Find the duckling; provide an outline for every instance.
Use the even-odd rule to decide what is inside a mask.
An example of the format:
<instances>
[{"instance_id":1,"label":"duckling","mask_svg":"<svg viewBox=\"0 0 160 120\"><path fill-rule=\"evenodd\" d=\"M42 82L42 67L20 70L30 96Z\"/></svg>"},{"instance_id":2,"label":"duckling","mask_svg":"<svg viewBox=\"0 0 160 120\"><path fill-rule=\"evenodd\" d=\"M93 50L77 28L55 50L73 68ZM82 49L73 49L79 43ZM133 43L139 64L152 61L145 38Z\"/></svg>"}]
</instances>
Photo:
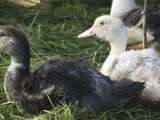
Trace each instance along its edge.
<instances>
[{"instance_id":1,"label":"duckling","mask_svg":"<svg viewBox=\"0 0 160 120\"><path fill-rule=\"evenodd\" d=\"M160 93L159 95L160 89L160 64L159 53L152 48L150 48L142 50L134 50L126 51L127 42L128 38L127 34L127 30L125 26L122 21L118 18L111 16L107 15L103 15L103 16L98 17L95 21L92 27L79 35L78 37L81 38L92 36L95 36L105 41L109 41L111 48L111 50L100 71L103 75L109 76L112 80L116 80L125 78L133 80L139 82L143 82L145 83L145 87L140 97L140 100L145 101L147 102L145 103L159 103L160 101Z\"/></svg>"},{"instance_id":2,"label":"duckling","mask_svg":"<svg viewBox=\"0 0 160 120\"><path fill-rule=\"evenodd\" d=\"M135 0L113 0L110 14L112 16L120 18L124 23L127 27L128 33L128 38L129 36L128 42L129 48L134 48L135 50L136 46L131 47L133 46L131 45L141 45L136 48L140 49L143 48L142 39L144 38L143 31L143 22L144 14L143 7L136 4ZM150 47L154 48L160 52L160 21L160 7L158 6L149 6L147 10L147 35L149 46Z\"/></svg>"},{"instance_id":3,"label":"duckling","mask_svg":"<svg viewBox=\"0 0 160 120\"><path fill-rule=\"evenodd\" d=\"M136 97L141 91L144 87L144 84L140 82L130 82L130 80L120 80L120 82L113 82L110 78L105 76L76 60L72 60L52 59L45 63L38 69L33 72L30 72L30 47L26 35L21 31L17 28L13 26L0 26L0 52L10 55L11 59L11 63L6 73L4 84L5 93L8 101L13 102L22 106L25 110L29 112L38 113L42 110L51 109L54 105L61 104L61 101L65 101L68 105L68 103L74 104L78 102L79 107L84 111L89 111L98 112L118 107L120 102L127 98Z\"/></svg>"}]
</instances>

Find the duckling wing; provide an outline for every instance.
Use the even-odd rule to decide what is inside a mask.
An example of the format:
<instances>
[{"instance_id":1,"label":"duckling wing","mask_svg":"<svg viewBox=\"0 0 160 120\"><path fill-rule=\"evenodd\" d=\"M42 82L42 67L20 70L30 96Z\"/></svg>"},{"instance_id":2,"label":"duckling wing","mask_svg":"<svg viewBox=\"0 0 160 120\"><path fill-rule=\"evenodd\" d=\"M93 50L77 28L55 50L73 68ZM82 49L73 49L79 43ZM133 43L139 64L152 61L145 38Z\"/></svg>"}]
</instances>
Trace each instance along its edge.
<instances>
[{"instance_id":1,"label":"duckling wing","mask_svg":"<svg viewBox=\"0 0 160 120\"><path fill-rule=\"evenodd\" d=\"M119 104L119 101L124 98L126 98L127 97L122 95L126 94L125 95L129 94L131 95L129 96L134 96L134 94L130 94L131 92L127 92L128 88L125 93L120 87L114 87L113 89L114 82L110 80L111 79L105 76L104 76L93 69L76 61L51 60L50 61L43 65L36 71L31 75L31 79L32 83L29 89L26 89L26 92L31 95L32 95L32 100L28 99L29 98L27 95L27 103L26 101L22 104L26 104L25 106L30 110L34 111L38 109L39 110L47 109L51 107L51 103L54 105L62 103L60 102L64 100L65 100L65 102L74 104L78 102L78 105L86 110L97 112L99 112L107 110L112 108L116 108ZM121 90L120 95L119 96L114 94L115 91ZM132 92L132 93L137 92L135 88ZM121 98L117 97L121 96ZM50 100L48 98L49 96Z\"/></svg>"},{"instance_id":2,"label":"duckling wing","mask_svg":"<svg viewBox=\"0 0 160 120\"><path fill-rule=\"evenodd\" d=\"M150 69L148 70L146 65L147 64L151 64L151 65L154 70L154 66L155 66L159 67L159 63L158 65L155 61L159 61L159 56L155 50L151 48L150 49L138 50L131 50L124 53L120 55L118 59L117 58L117 63L116 63L113 71L109 73L111 78L116 80L117 79L121 79L126 78L134 80L136 80L136 78L139 78L139 81L144 82L145 79L140 79L140 76L146 76L141 73L143 72L137 72L140 75L135 75L136 71L140 68L143 71L147 72L147 70L149 73ZM153 72L154 71L150 72L153 73ZM132 77L133 75L134 77L134 78ZM147 80L147 77L146 78Z\"/></svg>"},{"instance_id":3,"label":"duckling wing","mask_svg":"<svg viewBox=\"0 0 160 120\"><path fill-rule=\"evenodd\" d=\"M51 96L51 100L54 99L52 104L57 104L57 100L59 103L64 100L68 103L74 103L78 102L81 107L86 108L92 111L102 111L110 108L113 107L113 104L117 104L116 100L112 97L112 88L111 81L109 78L102 75L101 74L85 65L81 64L80 62L74 61L54 60L50 60L50 61L43 65L31 75L31 79L32 83L31 87L27 91L31 93L34 96L41 96L38 98L43 99L47 95Z\"/></svg>"}]
</instances>

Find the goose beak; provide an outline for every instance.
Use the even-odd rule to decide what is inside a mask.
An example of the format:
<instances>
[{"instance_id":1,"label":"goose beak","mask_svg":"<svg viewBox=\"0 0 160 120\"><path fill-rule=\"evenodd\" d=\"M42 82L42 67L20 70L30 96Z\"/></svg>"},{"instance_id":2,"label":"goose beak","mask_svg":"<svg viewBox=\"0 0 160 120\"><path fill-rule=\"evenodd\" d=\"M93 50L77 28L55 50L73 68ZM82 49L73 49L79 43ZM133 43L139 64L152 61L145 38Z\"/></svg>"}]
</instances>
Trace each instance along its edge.
<instances>
[{"instance_id":1,"label":"goose beak","mask_svg":"<svg viewBox=\"0 0 160 120\"><path fill-rule=\"evenodd\" d=\"M91 37L96 35L94 31L93 30L92 26L91 28L90 28L79 35L78 34L78 38L82 38Z\"/></svg>"}]
</instances>

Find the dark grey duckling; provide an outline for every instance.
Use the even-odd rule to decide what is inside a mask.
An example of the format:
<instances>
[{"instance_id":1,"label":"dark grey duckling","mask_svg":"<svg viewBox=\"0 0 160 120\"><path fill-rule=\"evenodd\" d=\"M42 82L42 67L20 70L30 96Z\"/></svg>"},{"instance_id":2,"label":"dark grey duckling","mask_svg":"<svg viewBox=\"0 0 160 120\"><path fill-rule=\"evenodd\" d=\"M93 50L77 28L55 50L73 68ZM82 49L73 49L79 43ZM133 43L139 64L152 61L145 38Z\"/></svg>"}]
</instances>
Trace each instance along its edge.
<instances>
[{"instance_id":1,"label":"dark grey duckling","mask_svg":"<svg viewBox=\"0 0 160 120\"><path fill-rule=\"evenodd\" d=\"M118 82L114 82L108 77L106 77L94 70L88 67L77 61L66 60L56 59L52 59L44 64L38 69L32 73L30 73L30 53L29 44L27 38L23 32L16 28L12 26L0 26L0 52L5 53L11 56L11 63L6 73L4 85L6 96L8 100L21 105L29 112L38 112L41 110L48 109L52 108L52 104L54 105L61 104L61 101L66 101L66 103L71 103L73 104L78 102L79 107L88 111L99 112L107 110L118 107L120 102L127 98L133 98L137 96L141 91L144 87L143 83L127 81L128 80L121 80Z\"/></svg>"}]
</instances>

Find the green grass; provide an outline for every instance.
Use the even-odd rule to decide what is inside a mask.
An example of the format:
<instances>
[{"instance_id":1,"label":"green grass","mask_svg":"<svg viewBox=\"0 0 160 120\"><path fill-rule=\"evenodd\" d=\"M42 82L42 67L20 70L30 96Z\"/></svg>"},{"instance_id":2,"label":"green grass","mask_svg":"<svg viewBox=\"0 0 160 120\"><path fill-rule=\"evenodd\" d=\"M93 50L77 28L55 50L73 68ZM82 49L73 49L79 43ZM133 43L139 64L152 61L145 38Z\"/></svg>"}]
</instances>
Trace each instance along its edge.
<instances>
[{"instance_id":1,"label":"green grass","mask_svg":"<svg viewBox=\"0 0 160 120\"><path fill-rule=\"evenodd\" d=\"M77 35L91 25L94 19L98 16L109 12L109 10L102 0L97 4L97 0L52 0L48 9L40 8L40 7L29 9L18 6L14 4L10 4L5 1L5 2L0 1L0 24L13 24L18 26L27 33L30 42L31 48L31 66L32 70L35 69L53 56L59 56L65 59L76 59L78 58L92 55L92 56L87 63L99 69L107 54L109 49L108 45L101 42L95 39L87 39L81 40L77 39ZM1 53L0 58L0 120L63 120L156 120L160 119L160 113L138 107L133 108L129 109L122 109L116 112L108 111L104 113L96 114L89 114L81 115L79 111L76 106L72 106L64 104L60 106L56 106L50 111L46 111L42 114L37 116L22 113L20 109L13 105L5 103L7 102L4 92L3 85L5 72L10 62L9 57Z\"/></svg>"}]
</instances>

